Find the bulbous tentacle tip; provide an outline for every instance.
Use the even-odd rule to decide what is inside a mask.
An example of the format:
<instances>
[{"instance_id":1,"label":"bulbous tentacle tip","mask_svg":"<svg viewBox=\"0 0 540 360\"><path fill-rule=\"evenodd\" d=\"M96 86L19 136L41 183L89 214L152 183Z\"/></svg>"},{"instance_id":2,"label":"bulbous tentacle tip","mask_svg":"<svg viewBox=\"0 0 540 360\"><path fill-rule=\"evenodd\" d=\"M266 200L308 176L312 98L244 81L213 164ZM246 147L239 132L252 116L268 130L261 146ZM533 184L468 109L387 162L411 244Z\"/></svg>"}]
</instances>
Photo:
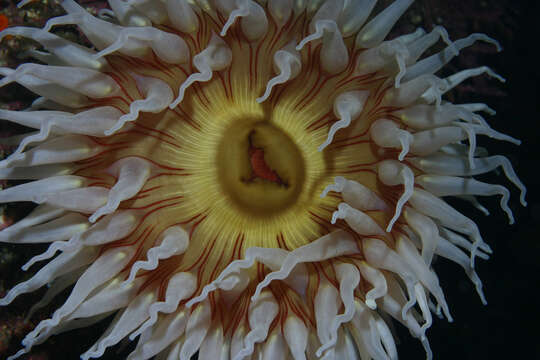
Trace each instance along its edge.
<instances>
[{"instance_id":1,"label":"bulbous tentacle tip","mask_svg":"<svg viewBox=\"0 0 540 360\"><path fill-rule=\"evenodd\" d=\"M232 59L232 51L224 40L219 36L212 32L212 36L208 45L202 52L194 56L193 61L195 68L200 72L189 75L185 81L180 86L177 97L169 106L170 109L175 109L183 100L187 89L196 82L208 82L212 77L214 71L222 70L230 66Z\"/></svg>"},{"instance_id":2,"label":"bulbous tentacle tip","mask_svg":"<svg viewBox=\"0 0 540 360\"><path fill-rule=\"evenodd\" d=\"M242 0L244 1L240 1L240 6L232 11L229 16L227 20L223 26L221 30L220 35L222 37L226 36L229 29L235 23L238 18L246 16L249 14L248 0Z\"/></svg>"},{"instance_id":3,"label":"bulbous tentacle tip","mask_svg":"<svg viewBox=\"0 0 540 360\"><path fill-rule=\"evenodd\" d=\"M300 54L298 52L295 48L295 41L292 41L282 49L277 51L274 55L274 68L280 73L268 81L264 94L260 97L256 99L256 102L260 104L269 98L272 90L276 85L283 84L295 78L299 75L302 66Z\"/></svg>"},{"instance_id":4,"label":"bulbous tentacle tip","mask_svg":"<svg viewBox=\"0 0 540 360\"><path fill-rule=\"evenodd\" d=\"M327 146L331 144L338 130L348 127L352 121L359 117L370 94L370 91L349 91L341 94L337 96L333 106L335 115L339 120L332 124L325 141L318 148L319 153L327 147Z\"/></svg>"}]
</instances>

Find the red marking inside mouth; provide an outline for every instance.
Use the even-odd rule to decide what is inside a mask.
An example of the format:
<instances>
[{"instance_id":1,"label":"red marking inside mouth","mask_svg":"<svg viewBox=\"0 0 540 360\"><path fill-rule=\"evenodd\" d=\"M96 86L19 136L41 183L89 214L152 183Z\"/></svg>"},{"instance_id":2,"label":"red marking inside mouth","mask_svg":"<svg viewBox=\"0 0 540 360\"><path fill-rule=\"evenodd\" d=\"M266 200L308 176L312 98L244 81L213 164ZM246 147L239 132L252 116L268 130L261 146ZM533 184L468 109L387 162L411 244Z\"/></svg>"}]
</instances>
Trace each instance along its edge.
<instances>
[{"instance_id":1,"label":"red marking inside mouth","mask_svg":"<svg viewBox=\"0 0 540 360\"><path fill-rule=\"evenodd\" d=\"M279 177L266 163L264 156L264 150L260 148L250 147L248 152L250 157L250 161L252 168L253 174L252 178L261 178L273 182L281 183Z\"/></svg>"},{"instance_id":2,"label":"red marking inside mouth","mask_svg":"<svg viewBox=\"0 0 540 360\"><path fill-rule=\"evenodd\" d=\"M262 148L255 147L252 142L252 136L254 132L251 132L249 136L249 145L248 154L252 170L252 175L248 181L253 181L254 179L261 178L261 179L276 183L279 185L286 185L275 171L270 168L266 162L264 155L264 149Z\"/></svg>"},{"instance_id":3,"label":"red marking inside mouth","mask_svg":"<svg viewBox=\"0 0 540 360\"><path fill-rule=\"evenodd\" d=\"M7 16L3 14L0 14L0 31L1 31L7 28L9 24L9 20Z\"/></svg>"}]
</instances>

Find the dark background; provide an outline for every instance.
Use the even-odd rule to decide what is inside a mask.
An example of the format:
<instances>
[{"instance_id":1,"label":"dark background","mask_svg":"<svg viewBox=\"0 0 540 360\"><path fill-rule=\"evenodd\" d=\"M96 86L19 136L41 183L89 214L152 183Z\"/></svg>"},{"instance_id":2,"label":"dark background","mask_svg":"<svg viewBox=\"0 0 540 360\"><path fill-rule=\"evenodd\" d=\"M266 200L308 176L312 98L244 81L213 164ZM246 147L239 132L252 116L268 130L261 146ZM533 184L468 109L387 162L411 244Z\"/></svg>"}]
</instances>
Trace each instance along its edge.
<instances>
[{"instance_id":1,"label":"dark background","mask_svg":"<svg viewBox=\"0 0 540 360\"><path fill-rule=\"evenodd\" d=\"M417 0L393 30L393 36L413 31L418 25L429 31L435 25L444 25L453 41L474 32L483 32L500 41L505 50L497 55L492 46L480 44L466 49L443 70L442 75L486 64L508 80L504 85L485 76L468 80L446 97L455 103L484 102L497 110L497 116L487 118L494 129L521 139L523 143L520 147L479 137L479 145L488 147L490 154L503 154L510 158L516 171L528 189L528 208L519 206L519 192L500 174L493 174L483 177L482 181L505 184L512 192L511 205L517 224L510 226L498 203L499 198L487 198L480 200L491 210L491 215L486 217L463 203L452 203L462 212L476 221L486 242L493 248L494 254L488 262L477 260L477 271L483 282L488 305L482 306L473 287L460 267L442 259L434 264L455 322L436 319L428 334L435 359L496 359L510 357L540 359L539 330L540 324L538 291L540 268L540 244L538 234L540 220L539 171L539 88L540 76L538 52L538 26L540 7L538 1L485 0ZM106 326L98 325L91 328L72 332L53 338L35 350L28 358L33 360L58 359L75 359L95 341ZM21 320L29 306L40 299L42 292L23 297L7 308L0 308L0 360L17 350L20 339L29 330ZM23 280L23 274L16 270L29 257L41 249L23 249L2 244L0 248L0 292ZM420 343L414 339L401 326L396 326L401 342L397 350L401 359L423 359L425 355ZM44 13L39 13L34 17L12 17L11 22L40 23L45 15L57 14L57 7L46 5ZM7 88L0 89L0 106L26 95L24 91ZM114 351L106 352L104 359L124 359L130 350ZM0 0L0 14L12 8L12 1ZM103 6L103 1L80 1L86 4L99 7ZM0 60L10 56L0 45ZM381 8L393 1L381 0L377 7ZM5 124L0 122L0 134L7 131Z\"/></svg>"},{"instance_id":2,"label":"dark background","mask_svg":"<svg viewBox=\"0 0 540 360\"><path fill-rule=\"evenodd\" d=\"M538 232L540 228L539 160L540 132L539 120L540 108L540 76L537 46L539 1L443 1L417 1L408 16L410 22L415 12L424 13L422 26L429 30L435 22L444 25L453 40L475 32L483 32L500 41L505 51L498 54L488 53L489 46L476 45L463 51L461 55L450 64L449 70L455 70L487 65L507 79L505 85L484 76L467 81L454 92L455 102L485 102L497 111L497 116L488 119L493 128L521 139L523 143L518 147L511 144L488 140L480 136L480 145L485 145L491 154L504 154L510 159L516 171L528 189L528 208L519 206L518 191L501 176L491 175L482 179L488 182L505 184L512 192L511 206L516 219L516 225L509 225L495 198L481 200L490 210L491 216L486 217L468 206L460 204L465 214L476 221L484 238L495 252L489 261L478 261L477 271L484 284L488 305L483 306L476 295L474 288L459 267L442 259L434 266L442 285L455 322L436 321L428 332L434 357L438 359L480 359L519 358L540 359L538 296L540 253ZM404 331L403 344L397 348L402 359L421 359L423 350L418 344L407 339Z\"/></svg>"}]
</instances>

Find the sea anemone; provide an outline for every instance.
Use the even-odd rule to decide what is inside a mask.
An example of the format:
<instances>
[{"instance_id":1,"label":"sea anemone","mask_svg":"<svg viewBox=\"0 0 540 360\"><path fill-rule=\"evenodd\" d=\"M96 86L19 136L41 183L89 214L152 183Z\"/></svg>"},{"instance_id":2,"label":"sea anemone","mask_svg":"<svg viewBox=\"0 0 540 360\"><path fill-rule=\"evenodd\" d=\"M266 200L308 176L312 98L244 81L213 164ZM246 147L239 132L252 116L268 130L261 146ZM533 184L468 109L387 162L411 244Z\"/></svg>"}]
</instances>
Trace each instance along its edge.
<instances>
[{"instance_id":1,"label":"sea anemone","mask_svg":"<svg viewBox=\"0 0 540 360\"><path fill-rule=\"evenodd\" d=\"M50 19L44 28L10 27L0 34L30 38L43 46L27 53L41 63L24 63L15 69L0 67L0 87L15 81L40 96L26 111L0 110L0 118L37 130L1 141L13 150L0 164L0 179L27 181L0 191L0 203L31 202L38 204L26 217L0 231L0 241L15 244L50 243L48 249L25 264L23 270L48 259L43 267L0 299L0 305L9 305L17 296L50 285L43 299L30 310L30 315L72 285L67 301L22 340L23 348L9 359L18 358L53 335L114 317L106 332L81 358L98 358L125 337L139 342L127 359L189 359L197 352L199 359L397 359L392 320L402 324L423 344L428 358L433 357L426 334L434 314L453 321L432 262L436 255L461 265L485 304L481 281L475 271L475 257L486 259L491 251L474 221L454 209L442 198L459 197L486 212L475 196L500 195L500 206L513 224L507 188L473 178L500 168L521 193L520 202L525 205L525 190L508 159L475 145L477 134L518 144L518 140L492 129L480 113L493 114L493 110L483 103L452 104L441 97L469 77L485 74L505 81L486 66L464 70L442 79L434 75L463 49L480 40L501 49L498 42L481 33L452 41L443 27L416 31L385 41L391 29L413 0L397 0L378 14L371 16L376 0L128 0L108 0L111 8L94 17L73 0L62 0L66 15ZM96 49L78 45L50 32L55 26L76 24ZM422 56L439 41L445 47L429 56Z\"/></svg>"}]
</instances>

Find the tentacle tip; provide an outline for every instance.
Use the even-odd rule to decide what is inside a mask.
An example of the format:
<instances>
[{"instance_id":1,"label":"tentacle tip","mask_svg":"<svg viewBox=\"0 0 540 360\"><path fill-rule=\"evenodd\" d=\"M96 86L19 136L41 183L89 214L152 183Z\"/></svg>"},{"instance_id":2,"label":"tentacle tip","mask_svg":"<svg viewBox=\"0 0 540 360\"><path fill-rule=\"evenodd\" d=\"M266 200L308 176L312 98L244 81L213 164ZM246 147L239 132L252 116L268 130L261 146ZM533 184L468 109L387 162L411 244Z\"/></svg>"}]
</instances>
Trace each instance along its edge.
<instances>
[{"instance_id":1,"label":"tentacle tip","mask_svg":"<svg viewBox=\"0 0 540 360\"><path fill-rule=\"evenodd\" d=\"M180 96L172 102L169 106L169 109L173 110L182 102L183 98L183 95L181 98Z\"/></svg>"},{"instance_id":2,"label":"tentacle tip","mask_svg":"<svg viewBox=\"0 0 540 360\"><path fill-rule=\"evenodd\" d=\"M484 306L486 306L488 303L486 298L481 288L479 288L478 291L480 298L481 301Z\"/></svg>"},{"instance_id":3,"label":"tentacle tip","mask_svg":"<svg viewBox=\"0 0 540 360\"><path fill-rule=\"evenodd\" d=\"M111 128L107 130L104 131L104 133L106 136L110 136L114 134L119 130L120 130L121 126L116 125Z\"/></svg>"},{"instance_id":4,"label":"tentacle tip","mask_svg":"<svg viewBox=\"0 0 540 360\"><path fill-rule=\"evenodd\" d=\"M120 288L125 289L129 287L133 282L133 279L129 278L128 278L119 285Z\"/></svg>"},{"instance_id":5,"label":"tentacle tip","mask_svg":"<svg viewBox=\"0 0 540 360\"><path fill-rule=\"evenodd\" d=\"M376 302L373 300L366 300L365 302L366 306L372 310L376 310L377 306Z\"/></svg>"},{"instance_id":6,"label":"tentacle tip","mask_svg":"<svg viewBox=\"0 0 540 360\"><path fill-rule=\"evenodd\" d=\"M248 346L243 348L234 358L233 360L243 360L246 356L250 355L253 351L252 349L253 345L252 344L248 344Z\"/></svg>"},{"instance_id":7,"label":"tentacle tip","mask_svg":"<svg viewBox=\"0 0 540 360\"><path fill-rule=\"evenodd\" d=\"M24 352L20 354L19 353L20 351L24 351L22 350L21 349L18 353L7 358L6 360L14 360L18 359L18 358L26 353L27 352Z\"/></svg>"},{"instance_id":8,"label":"tentacle tip","mask_svg":"<svg viewBox=\"0 0 540 360\"><path fill-rule=\"evenodd\" d=\"M477 289L478 294L480 298L482 305L486 306L488 303L482 290L481 289Z\"/></svg>"},{"instance_id":9,"label":"tentacle tip","mask_svg":"<svg viewBox=\"0 0 540 360\"><path fill-rule=\"evenodd\" d=\"M28 263L24 264L22 267L21 265L21 270L26 272L27 270L28 272L29 268L34 264L32 263Z\"/></svg>"},{"instance_id":10,"label":"tentacle tip","mask_svg":"<svg viewBox=\"0 0 540 360\"><path fill-rule=\"evenodd\" d=\"M331 224L335 224L337 220L339 215L339 211L335 211L332 216L331 223Z\"/></svg>"}]
</instances>

